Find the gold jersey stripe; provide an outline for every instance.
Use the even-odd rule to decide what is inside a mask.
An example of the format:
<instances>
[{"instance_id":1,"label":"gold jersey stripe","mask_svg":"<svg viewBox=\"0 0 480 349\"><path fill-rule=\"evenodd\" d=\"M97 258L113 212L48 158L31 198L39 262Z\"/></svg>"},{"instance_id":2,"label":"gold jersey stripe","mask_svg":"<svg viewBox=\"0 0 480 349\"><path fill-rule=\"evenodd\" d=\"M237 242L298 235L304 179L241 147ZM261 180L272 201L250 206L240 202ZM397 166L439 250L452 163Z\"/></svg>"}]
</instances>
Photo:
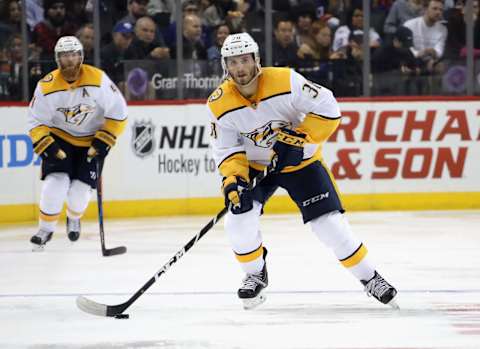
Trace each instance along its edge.
<instances>
[{"instance_id":1,"label":"gold jersey stripe","mask_svg":"<svg viewBox=\"0 0 480 349\"><path fill-rule=\"evenodd\" d=\"M245 254L239 254L235 253L237 260L242 263L245 263L253 261L262 256L263 256L263 247L261 244L257 249L249 253Z\"/></svg>"},{"instance_id":2,"label":"gold jersey stripe","mask_svg":"<svg viewBox=\"0 0 480 349\"><path fill-rule=\"evenodd\" d=\"M330 117L318 114L316 114L312 112L311 111L308 115L314 116L320 118L330 120L336 120L341 119L342 116L334 117Z\"/></svg>"},{"instance_id":3,"label":"gold jersey stripe","mask_svg":"<svg viewBox=\"0 0 480 349\"><path fill-rule=\"evenodd\" d=\"M36 143L37 142L44 137L49 135L50 131L50 127L44 125L40 125L33 128L29 131L30 138L32 139L32 143Z\"/></svg>"},{"instance_id":4,"label":"gold jersey stripe","mask_svg":"<svg viewBox=\"0 0 480 349\"><path fill-rule=\"evenodd\" d=\"M40 220L48 222L53 222L58 220L60 215L60 213L54 214L47 214L41 211L40 210L39 216Z\"/></svg>"},{"instance_id":5,"label":"gold jersey stripe","mask_svg":"<svg viewBox=\"0 0 480 349\"><path fill-rule=\"evenodd\" d=\"M258 78L258 87L255 95L248 99L242 96L237 89L235 83L230 79L222 83L209 97L208 106L216 118L219 119L232 112L247 107L255 107L261 102L277 96L291 93L291 72L290 68L269 67L267 68L262 68L262 72Z\"/></svg>"},{"instance_id":6,"label":"gold jersey stripe","mask_svg":"<svg viewBox=\"0 0 480 349\"><path fill-rule=\"evenodd\" d=\"M217 117L217 120L219 120L224 116L231 112L239 110L248 107L244 105L237 107L226 111L222 113L222 114Z\"/></svg>"},{"instance_id":7,"label":"gold jersey stripe","mask_svg":"<svg viewBox=\"0 0 480 349\"><path fill-rule=\"evenodd\" d=\"M329 119L318 117L309 112L306 116L302 123L294 130L307 135L306 139L308 143L320 144L326 142L327 140L336 129L340 123L340 118L336 119Z\"/></svg>"},{"instance_id":8,"label":"gold jersey stripe","mask_svg":"<svg viewBox=\"0 0 480 349\"><path fill-rule=\"evenodd\" d=\"M354 266L361 262L366 255L367 251L366 247L362 243L354 253L348 257L344 259L340 260L340 261L344 267L349 268Z\"/></svg>"},{"instance_id":9,"label":"gold jersey stripe","mask_svg":"<svg viewBox=\"0 0 480 349\"><path fill-rule=\"evenodd\" d=\"M57 136L67 142L75 146L82 147L88 147L90 146L94 136L93 135L89 136L74 136L62 130L56 128L52 128L51 133Z\"/></svg>"},{"instance_id":10,"label":"gold jersey stripe","mask_svg":"<svg viewBox=\"0 0 480 349\"><path fill-rule=\"evenodd\" d=\"M41 90L44 95L48 95L56 92L67 91L71 89L79 88L84 87L100 87L102 80L103 71L95 67L86 64L82 64L80 69L80 73L79 77L76 81L71 84L66 81L65 80L59 69L57 69L46 75L39 83Z\"/></svg>"},{"instance_id":11,"label":"gold jersey stripe","mask_svg":"<svg viewBox=\"0 0 480 349\"><path fill-rule=\"evenodd\" d=\"M283 95L289 94L292 92L290 91L285 91L287 92L282 92L266 97L263 98L259 101L265 101L271 98Z\"/></svg>"},{"instance_id":12,"label":"gold jersey stripe","mask_svg":"<svg viewBox=\"0 0 480 349\"><path fill-rule=\"evenodd\" d=\"M247 182L249 182L249 166L246 154L245 152L237 152L230 155L221 162L218 167L220 172L223 177L238 176L242 178Z\"/></svg>"},{"instance_id":13,"label":"gold jersey stripe","mask_svg":"<svg viewBox=\"0 0 480 349\"><path fill-rule=\"evenodd\" d=\"M105 118L105 121L103 127L102 125L102 129L106 131L116 137L117 137L123 132L125 128L127 123L127 119L122 120L118 120L109 118Z\"/></svg>"}]
</instances>

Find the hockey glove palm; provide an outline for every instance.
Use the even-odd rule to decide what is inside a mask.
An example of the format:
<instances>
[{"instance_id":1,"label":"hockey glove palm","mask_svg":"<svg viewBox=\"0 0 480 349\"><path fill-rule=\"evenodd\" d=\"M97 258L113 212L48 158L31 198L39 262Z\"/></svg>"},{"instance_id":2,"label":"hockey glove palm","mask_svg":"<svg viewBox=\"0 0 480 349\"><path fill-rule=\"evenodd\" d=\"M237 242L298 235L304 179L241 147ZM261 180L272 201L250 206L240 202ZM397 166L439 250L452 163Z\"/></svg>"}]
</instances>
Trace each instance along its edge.
<instances>
[{"instance_id":1,"label":"hockey glove palm","mask_svg":"<svg viewBox=\"0 0 480 349\"><path fill-rule=\"evenodd\" d=\"M304 150L305 139L306 135L289 129L283 128L278 133L276 142L273 147L273 150L277 159L277 163L275 167L275 172L280 172L284 167L289 166L294 166L298 165L302 162L304 154L303 150Z\"/></svg>"},{"instance_id":2,"label":"hockey glove palm","mask_svg":"<svg viewBox=\"0 0 480 349\"><path fill-rule=\"evenodd\" d=\"M34 152L41 156L44 160L48 159L52 160L56 159L61 160L65 159L67 157L65 152L60 148L58 144L52 136L46 136L37 141L34 145Z\"/></svg>"},{"instance_id":3,"label":"hockey glove palm","mask_svg":"<svg viewBox=\"0 0 480 349\"><path fill-rule=\"evenodd\" d=\"M93 159L91 158L97 157L103 160L108 154L110 149L115 143L116 137L109 133L102 130L97 131L89 149L87 153L88 159Z\"/></svg>"},{"instance_id":4,"label":"hockey glove palm","mask_svg":"<svg viewBox=\"0 0 480 349\"><path fill-rule=\"evenodd\" d=\"M240 177L232 176L228 176L223 181L223 191L225 199L225 205L230 208L231 212L234 214L239 214L244 213L251 210L253 206L253 199L251 191L248 188L248 183Z\"/></svg>"}]
</instances>

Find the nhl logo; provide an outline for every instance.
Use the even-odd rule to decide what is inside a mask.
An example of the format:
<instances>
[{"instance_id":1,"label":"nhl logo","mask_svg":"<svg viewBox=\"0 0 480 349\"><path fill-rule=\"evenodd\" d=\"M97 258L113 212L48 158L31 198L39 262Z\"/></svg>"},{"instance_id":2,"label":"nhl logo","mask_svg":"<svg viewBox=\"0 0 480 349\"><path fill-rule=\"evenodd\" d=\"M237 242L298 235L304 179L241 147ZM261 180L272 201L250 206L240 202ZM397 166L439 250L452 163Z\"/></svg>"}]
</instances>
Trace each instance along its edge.
<instances>
[{"instance_id":1,"label":"nhl logo","mask_svg":"<svg viewBox=\"0 0 480 349\"><path fill-rule=\"evenodd\" d=\"M140 157L144 157L152 153L154 149L154 136L153 138L154 130L154 124L150 121L148 122L135 122L132 128L132 147L135 154Z\"/></svg>"}]
</instances>

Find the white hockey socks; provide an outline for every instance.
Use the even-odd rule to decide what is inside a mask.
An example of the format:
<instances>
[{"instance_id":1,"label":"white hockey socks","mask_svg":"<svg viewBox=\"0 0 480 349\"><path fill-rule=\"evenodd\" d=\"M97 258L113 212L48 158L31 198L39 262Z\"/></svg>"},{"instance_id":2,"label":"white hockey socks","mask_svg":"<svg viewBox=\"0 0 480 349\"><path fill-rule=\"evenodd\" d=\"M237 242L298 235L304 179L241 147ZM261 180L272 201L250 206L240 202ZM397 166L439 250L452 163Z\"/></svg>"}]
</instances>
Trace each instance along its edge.
<instances>
[{"instance_id":1,"label":"white hockey socks","mask_svg":"<svg viewBox=\"0 0 480 349\"><path fill-rule=\"evenodd\" d=\"M68 191L67 198L67 217L74 219L80 219L87 207L91 197L92 191L91 187L87 184L78 180L73 180Z\"/></svg>"},{"instance_id":2,"label":"white hockey socks","mask_svg":"<svg viewBox=\"0 0 480 349\"><path fill-rule=\"evenodd\" d=\"M318 217L310 222L312 230L323 243L331 249L342 264L345 267L359 280L370 280L374 275L375 269L367 256L367 250L363 244L355 237L353 233L346 217L338 211L334 211Z\"/></svg>"},{"instance_id":3,"label":"white hockey socks","mask_svg":"<svg viewBox=\"0 0 480 349\"><path fill-rule=\"evenodd\" d=\"M261 271L264 265L262 239L259 227L259 220L262 206L259 202L253 201L253 208L249 211L241 214L235 215L229 211L226 216L225 223L225 229L236 257L245 273L250 274L257 273Z\"/></svg>"},{"instance_id":4,"label":"white hockey socks","mask_svg":"<svg viewBox=\"0 0 480 349\"><path fill-rule=\"evenodd\" d=\"M39 225L40 229L50 232L53 232L63 207L63 204L67 195L70 183L70 180L67 173L51 173L45 178L43 183L39 207L40 208L39 221Z\"/></svg>"}]
</instances>

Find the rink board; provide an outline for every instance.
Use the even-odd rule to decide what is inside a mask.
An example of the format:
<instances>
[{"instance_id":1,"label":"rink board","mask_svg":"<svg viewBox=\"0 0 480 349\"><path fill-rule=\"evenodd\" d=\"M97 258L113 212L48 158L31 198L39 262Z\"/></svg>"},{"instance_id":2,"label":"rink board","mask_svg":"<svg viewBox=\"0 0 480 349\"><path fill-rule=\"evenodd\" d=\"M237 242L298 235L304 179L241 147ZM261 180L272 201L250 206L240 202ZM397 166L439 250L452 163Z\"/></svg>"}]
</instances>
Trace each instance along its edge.
<instances>
[{"instance_id":1,"label":"rink board","mask_svg":"<svg viewBox=\"0 0 480 349\"><path fill-rule=\"evenodd\" d=\"M472 99L442 101L341 101L342 123L323 150L326 163L330 166L342 193L345 206L350 210L427 209L455 209L480 208L480 102ZM186 214L212 214L221 209L220 182L209 148L210 125L203 104L129 105L129 124L107 160L104 177L105 216L120 217ZM41 185L39 178L40 160L33 154L27 132L25 106L1 107L0 130L0 222L10 222L32 220L36 218ZM291 212L297 210L283 191L267 206L268 212ZM86 217L96 217L95 206L92 202Z\"/></svg>"}]
</instances>

